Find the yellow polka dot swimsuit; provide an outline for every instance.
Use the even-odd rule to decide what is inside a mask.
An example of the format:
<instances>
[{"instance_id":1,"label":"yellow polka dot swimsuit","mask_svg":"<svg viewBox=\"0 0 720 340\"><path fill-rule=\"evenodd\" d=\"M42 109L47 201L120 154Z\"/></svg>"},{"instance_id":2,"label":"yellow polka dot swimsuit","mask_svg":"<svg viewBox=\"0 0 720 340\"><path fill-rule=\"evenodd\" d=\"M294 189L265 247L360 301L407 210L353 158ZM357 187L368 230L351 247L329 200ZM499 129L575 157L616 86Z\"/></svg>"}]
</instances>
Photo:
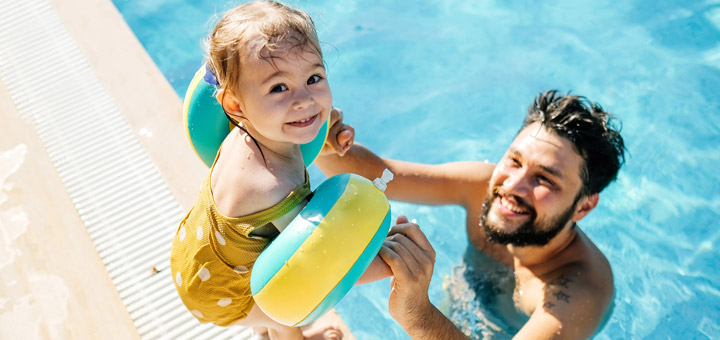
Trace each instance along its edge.
<instances>
[{"instance_id":1,"label":"yellow polka dot swimsuit","mask_svg":"<svg viewBox=\"0 0 720 340\"><path fill-rule=\"evenodd\" d=\"M203 182L198 200L179 226L173 241L171 253L171 269L176 288L184 304L199 321L215 323L220 326L229 326L246 317L253 305L253 301L250 289L250 273L257 257L270 242L271 238L251 236L252 232L290 211L308 197L311 193L307 172L305 183L297 187L283 200L271 208L246 216L234 218L223 216L215 205L210 185L210 174Z\"/></svg>"}]
</instances>

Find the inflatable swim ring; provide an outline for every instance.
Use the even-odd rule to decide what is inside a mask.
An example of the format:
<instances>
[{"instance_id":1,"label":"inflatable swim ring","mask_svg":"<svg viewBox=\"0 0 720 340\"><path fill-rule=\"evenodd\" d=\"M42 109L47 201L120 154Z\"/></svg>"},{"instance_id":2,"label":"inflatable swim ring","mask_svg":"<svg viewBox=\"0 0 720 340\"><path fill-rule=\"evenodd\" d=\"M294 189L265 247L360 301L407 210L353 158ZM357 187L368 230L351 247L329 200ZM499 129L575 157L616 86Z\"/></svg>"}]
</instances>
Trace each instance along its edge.
<instances>
[{"instance_id":1,"label":"inflatable swim ring","mask_svg":"<svg viewBox=\"0 0 720 340\"><path fill-rule=\"evenodd\" d=\"M331 177L317 187L312 198L300 213L258 257L251 272L251 290L256 304L269 316L280 323L290 326L302 326L315 320L333 307L350 289L365 271L379 251L390 228L391 211L389 203L383 192L385 183L393 177L387 169L382 178L372 182L356 174L344 174Z\"/></svg>"},{"instance_id":2,"label":"inflatable swim ring","mask_svg":"<svg viewBox=\"0 0 720 340\"><path fill-rule=\"evenodd\" d=\"M187 135L193 149L201 160L209 167L212 165L218 150L223 141L232 128L221 106L215 97L217 81L204 63L192 79L185 96L183 107L183 118L186 128ZM318 134L314 140L300 146L306 168L312 163L321 150L329 130L328 121L325 121Z\"/></svg>"}]
</instances>

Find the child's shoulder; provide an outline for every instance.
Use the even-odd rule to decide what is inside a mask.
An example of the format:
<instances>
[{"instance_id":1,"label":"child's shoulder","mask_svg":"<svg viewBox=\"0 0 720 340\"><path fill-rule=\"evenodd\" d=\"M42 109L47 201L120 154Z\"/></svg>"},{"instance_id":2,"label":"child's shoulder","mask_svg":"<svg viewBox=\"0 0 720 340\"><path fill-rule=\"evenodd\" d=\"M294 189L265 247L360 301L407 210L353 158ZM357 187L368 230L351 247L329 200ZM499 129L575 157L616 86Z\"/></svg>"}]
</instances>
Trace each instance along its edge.
<instances>
[{"instance_id":1,"label":"child's shoulder","mask_svg":"<svg viewBox=\"0 0 720 340\"><path fill-rule=\"evenodd\" d=\"M284 198L292 188L288 190L287 185L266 163L266 159L251 140L249 144L244 140L235 142L226 140L219 155L211 175L211 187L216 206L224 215L234 217L243 216L269 208ZM244 136L238 136L241 140Z\"/></svg>"}]
</instances>

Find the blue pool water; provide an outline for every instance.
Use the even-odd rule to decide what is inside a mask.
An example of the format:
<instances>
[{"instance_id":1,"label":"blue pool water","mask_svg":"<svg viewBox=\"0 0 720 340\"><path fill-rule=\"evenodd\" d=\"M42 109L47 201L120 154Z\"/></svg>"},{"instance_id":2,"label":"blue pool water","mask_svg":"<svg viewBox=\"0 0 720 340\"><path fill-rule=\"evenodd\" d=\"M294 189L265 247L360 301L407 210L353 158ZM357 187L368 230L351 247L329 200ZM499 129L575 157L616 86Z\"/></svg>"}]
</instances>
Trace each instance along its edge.
<instances>
[{"instance_id":1,"label":"blue pool water","mask_svg":"<svg viewBox=\"0 0 720 340\"><path fill-rule=\"evenodd\" d=\"M295 1L290 3L309 12L316 22L326 58L335 105L344 109L347 121L356 127L358 141L386 157L430 163L464 160L498 160L518 129L528 104L537 93L552 88L587 96L621 118L624 136L630 155L616 182L601 194L600 204L580 225L607 256L614 270L616 288L615 311L597 339L720 339L720 228L720 98L720 1L698 1L504 1L391 1L351 0L346 1ZM181 97L195 70L202 62L201 42L219 13L237 3L181 0L114 1L132 29ZM439 253L430 292L432 302L442 307L448 304L442 282L451 280L463 257L467 243L463 210L456 207L429 207L393 202L393 216L404 214L418 221ZM336 307L359 339L407 339L387 313L388 280L354 288ZM311 168L314 186L324 178L315 168Z\"/></svg>"}]
</instances>

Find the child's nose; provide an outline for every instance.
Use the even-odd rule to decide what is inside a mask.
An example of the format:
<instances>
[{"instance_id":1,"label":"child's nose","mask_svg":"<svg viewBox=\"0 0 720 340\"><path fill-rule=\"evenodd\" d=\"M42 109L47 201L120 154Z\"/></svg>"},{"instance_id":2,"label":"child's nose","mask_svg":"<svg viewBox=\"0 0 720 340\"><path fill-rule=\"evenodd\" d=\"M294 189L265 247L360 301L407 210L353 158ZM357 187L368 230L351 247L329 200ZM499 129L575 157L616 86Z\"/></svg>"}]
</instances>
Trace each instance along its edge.
<instances>
[{"instance_id":1,"label":"child's nose","mask_svg":"<svg viewBox=\"0 0 720 340\"><path fill-rule=\"evenodd\" d=\"M297 110L299 109L303 109L308 107L314 103L314 99L311 92L307 89L303 87L297 90L294 97L293 108Z\"/></svg>"}]
</instances>

